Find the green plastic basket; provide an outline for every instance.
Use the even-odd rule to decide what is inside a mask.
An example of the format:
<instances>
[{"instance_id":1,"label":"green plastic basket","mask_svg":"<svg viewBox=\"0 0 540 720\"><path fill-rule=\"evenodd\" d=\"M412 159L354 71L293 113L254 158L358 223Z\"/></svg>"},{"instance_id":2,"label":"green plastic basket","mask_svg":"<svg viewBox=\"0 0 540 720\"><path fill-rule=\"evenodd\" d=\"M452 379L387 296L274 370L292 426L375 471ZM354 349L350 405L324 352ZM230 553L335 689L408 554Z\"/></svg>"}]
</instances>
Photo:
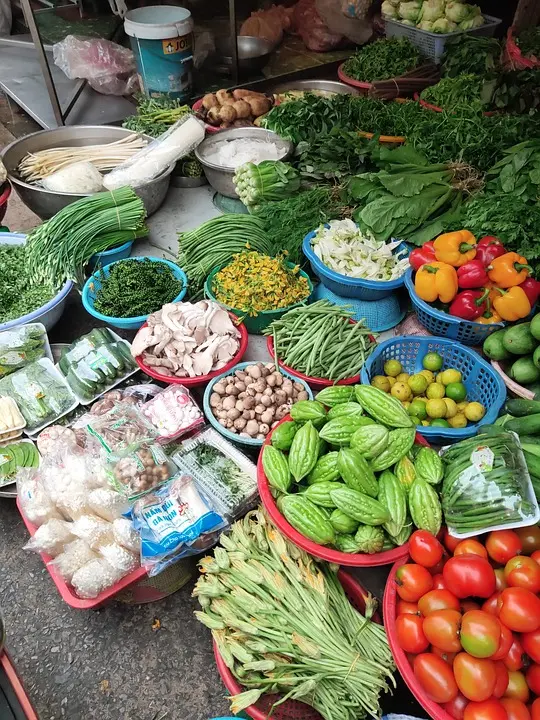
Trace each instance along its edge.
<instances>
[{"instance_id":1,"label":"green plastic basket","mask_svg":"<svg viewBox=\"0 0 540 720\"><path fill-rule=\"evenodd\" d=\"M309 290L309 296L303 301L275 310L260 311L256 316L248 316L244 310L235 309L222 303L219 303L242 320L250 334L262 334L264 329L291 309L310 302L313 294L313 285L309 277L304 271L300 270L299 274L307 279ZM218 302L212 290L212 287L215 276L225 265L212 269L206 280L204 288L206 297L216 302ZM286 265L291 269L297 267L292 263L287 262Z\"/></svg>"}]
</instances>

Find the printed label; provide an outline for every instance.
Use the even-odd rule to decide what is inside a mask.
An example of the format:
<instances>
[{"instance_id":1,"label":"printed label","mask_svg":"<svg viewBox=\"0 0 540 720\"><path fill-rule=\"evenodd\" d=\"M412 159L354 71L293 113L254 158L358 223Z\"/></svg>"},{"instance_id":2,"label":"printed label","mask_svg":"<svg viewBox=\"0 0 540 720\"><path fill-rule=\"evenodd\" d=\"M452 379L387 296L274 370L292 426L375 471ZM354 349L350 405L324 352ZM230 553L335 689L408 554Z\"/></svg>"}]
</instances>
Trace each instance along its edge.
<instances>
[{"instance_id":1,"label":"printed label","mask_svg":"<svg viewBox=\"0 0 540 720\"><path fill-rule=\"evenodd\" d=\"M480 446L472 453L470 459L473 465L481 472L488 472L493 469L494 457L493 451L488 447L484 446Z\"/></svg>"}]
</instances>

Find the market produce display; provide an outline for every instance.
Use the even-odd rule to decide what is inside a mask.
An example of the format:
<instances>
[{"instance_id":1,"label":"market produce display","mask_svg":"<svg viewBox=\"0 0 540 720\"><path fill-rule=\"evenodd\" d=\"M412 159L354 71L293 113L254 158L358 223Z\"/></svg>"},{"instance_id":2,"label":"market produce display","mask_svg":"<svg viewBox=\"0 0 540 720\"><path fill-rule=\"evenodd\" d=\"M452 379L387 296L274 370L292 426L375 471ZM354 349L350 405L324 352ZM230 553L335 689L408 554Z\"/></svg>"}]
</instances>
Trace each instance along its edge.
<instances>
[{"instance_id":1,"label":"market produce display","mask_svg":"<svg viewBox=\"0 0 540 720\"><path fill-rule=\"evenodd\" d=\"M277 362L282 362L287 368L314 378L320 378L335 382L356 376L375 345L371 331L360 322L351 322L352 312L345 307L337 306L326 300L321 300L309 305L291 309L279 319L274 321L264 330L264 334L272 336L273 344L273 353Z\"/></svg>"},{"instance_id":2,"label":"market produce display","mask_svg":"<svg viewBox=\"0 0 540 720\"><path fill-rule=\"evenodd\" d=\"M255 120L264 115L270 110L273 104L273 99L265 94L242 88L231 91L224 89L219 90L215 93L209 93L202 98L201 107L197 111L201 118L209 125L223 129L231 127L241 127L253 125Z\"/></svg>"},{"instance_id":3,"label":"market produce display","mask_svg":"<svg viewBox=\"0 0 540 720\"><path fill-rule=\"evenodd\" d=\"M460 74L460 75L441 79L438 83L423 90L419 95L422 100L435 106L451 111L460 105L482 108L489 105L494 89L494 83L487 84L481 76L471 74Z\"/></svg>"},{"instance_id":4,"label":"market produce display","mask_svg":"<svg viewBox=\"0 0 540 720\"><path fill-rule=\"evenodd\" d=\"M398 77L420 65L423 58L419 50L406 38L382 38L364 47L351 56L342 66L343 72L348 76L357 80L370 83L374 81Z\"/></svg>"},{"instance_id":5,"label":"market produce display","mask_svg":"<svg viewBox=\"0 0 540 720\"><path fill-rule=\"evenodd\" d=\"M334 127L326 134L303 141L297 144L292 162L299 171L302 178L311 181L341 181L354 174L363 171L368 161L369 147L373 144L357 133L349 130L345 130L339 127Z\"/></svg>"},{"instance_id":6,"label":"market produce display","mask_svg":"<svg viewBox=\"0 0 540 720\"><path fill-rule=\"evenodd\" d=\"M540 379L540 353L537 349L540 344L540 315L535 315L530 322L520 323L508 328L495 332L484 341L483 351L486 356L497 362L502 361L503 365L508 368L508 375L520 385L535 389ZM535 302L540 290L540 284L532 278L525 280L535 293Z\"/></svg>"},{"instance_id":7,"label":"market produce display","mask_svg":"<svg viewBox=\"0 0 540 720\"><path fill-rule=\"evenodd\" d=\"M280 161L270 160L264 160L257 164L250 162L239 166L235 173L234 178L235 187L240 199L246 206L251 207L255 206L262 202L278 201L294 195L300 189L300 176L292 167Z\"/></svg>"},{"instance_id":8,"label":"market produce display","mask_svg":"<svg viewBox=\"0 0 540 720\"><path fill-rule=\"evenodd\" d=\"M263 511L257 510L232 526L230 535L222 535L214 556L201 559L201 574L194 591L203 610L196 612L197 618L210 629L218 650L226 665L245 690L231 699L231 711L236 713L256 703L266 693L278 693L295 698L314 708L327 720L351 720L380 713L379 695L387 690L392 682L393 665L384 629L371 620L376 606L371 596L367 597L364 615L352 608L332 566L316 565L308 555L290 544L272 526ZM242 561L235 559L240 553Z\"/></svg>"},{"instance_id":9,"label":"market produce display","mask_svg":"<svg viewBox=\"0 0 540 720\"><path fill-rule=\"evenodd\" d=\"M33 442L28 440L21 440L0 448L0 486L14 482L14 477L20 468L37 468L39 465L39 454Z\"/></svg>"},{"instance_id":10,"label":"market produce display","mask_svg":"<svg viewBox=\"0 0 540 720\"><path fill-rule=\"evenodd\" d=\"M248 136L217 142L208 148L202 147L198 156L202 160L210 164L229 169L236 169L247 163L258 164L265 161L276 161L281 159L287 154L287 150L282 143L278 144L268 136L252 138Z\"/></svg>"},{"instance_id":11,"label":"market produce display","mask_svg":"<svg viewBox=\"0 0 540 720\"><path fill-rule=\"evenodd\" d=\"M482 26L485 21L479 6L473 5L452 0L417 0L407 1L385 0L382 7L383 17L430 32L444 34L471 29Z\"/></svg>"},{"instance_id":12,"label":"market produce display","mask_svg":"<svg viewBox=\"0 0 540 720\"><path fill-rule=\"evenodd\" d=\"M49 354L49 345L44 326L39 323L33 323L0 333L0 377L7 375Z\"/></svg>"}]
</instances>

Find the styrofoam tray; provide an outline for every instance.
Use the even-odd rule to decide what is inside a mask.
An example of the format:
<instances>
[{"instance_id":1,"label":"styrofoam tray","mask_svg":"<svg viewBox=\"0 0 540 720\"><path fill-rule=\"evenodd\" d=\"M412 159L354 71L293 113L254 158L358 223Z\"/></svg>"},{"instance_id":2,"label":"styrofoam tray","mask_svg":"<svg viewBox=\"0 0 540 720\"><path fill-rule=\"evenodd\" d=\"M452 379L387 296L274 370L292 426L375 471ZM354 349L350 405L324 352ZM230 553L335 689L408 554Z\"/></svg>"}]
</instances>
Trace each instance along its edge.
<instances>
[{"instance_id":1,"label":"styrofoam tray","mask_svg":"<svg viewBox=\"0 0 540 720\"><path fill-rule=\"evenodd\" d=\"M2 447L7 447L11 444L20 443L29 443L35 445L38 455L41 460L41 455L37 449L37 445L31 439L25 438L19 438L14 439L11 441L1 444ZM2 479L0 477L0 489L4 490L3 489L16 483L15 479L8 480L7 482L2 482Z\"/></svg>"},{"instance_id":2,"label":"styrofoam tray","mask_svg":"<svg viewBox=\"0 0 540 720\"><path fill-rule=\"evenodd\" d=\"M11 402L15 407L16 411L21 415L22 419L22 423L20 423L7 430L0 432L0 442L2 442L5 435L20 430L22 434L22 431L26 426L26 421L23 416L16 401L10 396L6 395L1 395L0 393L0 397L6 398L11 401Z\"/></svg>"},{"instance_id":3,"label":"styrofoam tray","mask_svg":"<svg viewBox=\"0 0 540 720\"><path fill-rule=\"evenodd\" d=\"M53 361L53 356L50 343L48 337L46 328L43 324L38 322L39 323L28 323L27 325L14 327L0 332L0 343L2 339L2 336L15 334L20 331L22 327L30 327L34 326L39 328L43 336L43 343L44 357L52 361ZM4 374L0 376L2 378L8 376ZM9 375L14 373L8 373Z\"/></svg>"}]
</instances>

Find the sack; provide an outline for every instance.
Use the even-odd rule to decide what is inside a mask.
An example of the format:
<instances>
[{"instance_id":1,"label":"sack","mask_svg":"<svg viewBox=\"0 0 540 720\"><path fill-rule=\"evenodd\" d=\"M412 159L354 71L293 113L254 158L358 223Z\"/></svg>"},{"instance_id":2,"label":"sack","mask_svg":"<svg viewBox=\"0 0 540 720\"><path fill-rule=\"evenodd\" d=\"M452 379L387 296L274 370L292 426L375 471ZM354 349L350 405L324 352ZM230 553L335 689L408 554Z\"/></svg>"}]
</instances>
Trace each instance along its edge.
<instances>
[{"instance_id":1,"label":"sack","mask_svg":"<svg viewBox=\"0 0 540 720\"><path fill-rule=\"evenodd\" d=\"M540 68L540 58L536 58L534 55L526 57L522 55L521 51L514 38L514 27L510 27L507 32L507 37L503 52L502 63L505 70L522 70Z\"/></svg>"},{"instance_id":2,"label":"sack","mask_svg":"<svg viewBox=\"0 0 540 720\"><path fill-rule=\"evenodd\" d=\"M329 29L319 13L317 9L315 0L299 0L295 7L294 22L296 29L302 40L308 49L315 52L326 52L335 49L341 45L344 39L342 35L333 33Z\"/></svg>"}]
</instances>

